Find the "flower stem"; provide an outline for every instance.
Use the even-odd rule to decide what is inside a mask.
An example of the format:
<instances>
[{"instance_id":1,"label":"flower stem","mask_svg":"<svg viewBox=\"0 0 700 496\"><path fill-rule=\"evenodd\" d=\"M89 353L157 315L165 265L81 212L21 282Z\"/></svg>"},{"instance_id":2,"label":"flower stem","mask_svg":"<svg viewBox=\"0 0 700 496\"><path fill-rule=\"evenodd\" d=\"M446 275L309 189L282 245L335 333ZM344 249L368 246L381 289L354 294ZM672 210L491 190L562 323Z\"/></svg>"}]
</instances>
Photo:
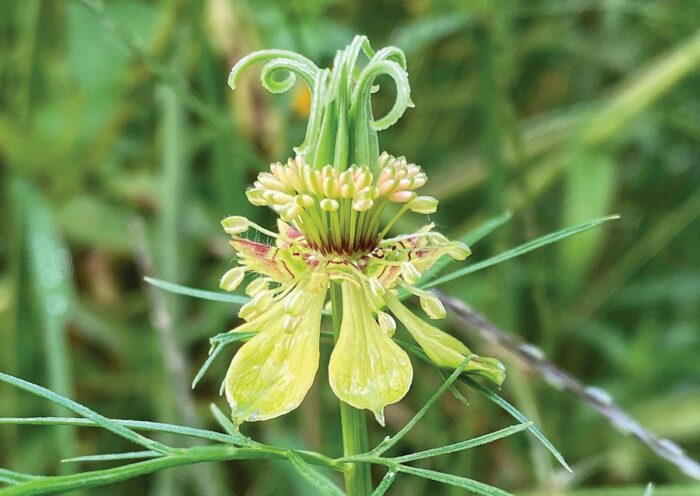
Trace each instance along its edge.
<instances>
[{"instance_id":1,"label":"flower stem","mask_svg":"<svg viewBox=\"0 0 700 496\"><path fill-rule=\"evenodd\" d=\"M340 408L344 453L345 457L368 452L369 447L366 421L366 417L363 411L357 409L340 400ZM346 463L344 473L347 496L369 496L372 491L370 465L366 463ZM340 284L333 282L331 286L332 319L335 342L339 338L343 309L341 288Z\"/></svg>"}]
</instances>

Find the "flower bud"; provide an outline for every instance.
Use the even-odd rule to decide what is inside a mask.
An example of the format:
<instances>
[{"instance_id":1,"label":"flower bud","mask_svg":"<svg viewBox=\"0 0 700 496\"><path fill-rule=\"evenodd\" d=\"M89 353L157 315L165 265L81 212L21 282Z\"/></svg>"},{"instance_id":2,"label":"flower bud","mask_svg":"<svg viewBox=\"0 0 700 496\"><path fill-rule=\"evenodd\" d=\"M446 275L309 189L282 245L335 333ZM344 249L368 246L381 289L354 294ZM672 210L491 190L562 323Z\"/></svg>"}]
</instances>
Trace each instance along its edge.
<instances>
[{"instance_id":1,"label":"flower bud","mask_svg":"<svg viewBox=\"0 0 700 496\"><path fill-rule=\"evenodd\" d=\"M245 217L239 216L231 216L221 221L221 223L226 233L233 235L239 234L248 230L249 226L249 221Z\"/></svg>"},{"instance_id":2,"label":"flower bud","mask_svg":"<svg viewBox=\"0 0 700 496\"><path fill-rule=\"evenodd\" d=\"M245 267L236 267L227 271L221 278L219 286L220 288L230 292L235 290L240 284L243 280L245 275Z\"/></svg>"},{"instance_id":3,"label":"flower bud","mask_svg":"<svg viewBox=\"0 0 700 496\"><path fill-rule=\"evenodd\" d=\"M423 214L432 214L436 212L438 204L438 200L432 197L426 196L419 196L412 201L408 206L411 211L416 213Z\"/></svg>"}]
</instances>

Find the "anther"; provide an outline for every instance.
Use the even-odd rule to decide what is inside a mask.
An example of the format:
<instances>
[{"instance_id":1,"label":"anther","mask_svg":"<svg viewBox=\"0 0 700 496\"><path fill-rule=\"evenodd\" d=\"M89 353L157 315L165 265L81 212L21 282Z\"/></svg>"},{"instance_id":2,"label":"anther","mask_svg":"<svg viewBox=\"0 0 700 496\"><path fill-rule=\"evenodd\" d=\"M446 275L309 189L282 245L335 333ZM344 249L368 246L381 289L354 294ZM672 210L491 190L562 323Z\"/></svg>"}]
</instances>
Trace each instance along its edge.
<instances>
[{"instance_id":1,"label":"anther","mask_svg":"<svg viewBox=\"0 0 700 496\"><path fill-rule=\"evenodd\" d=\"M418 282L421 276L421 274L412 263L407 261L400 264L401 269L403 278L408 284L412 285Z\"/></svg>"},{"instance_id":2,"label":"anther","mask_svg":"<svg viewBox=\"0 0 700 496\"><path fill-rule=\"evenodd\" d=\"M226 233L233 235L239 234L243 232L247 231L250 225L249 221L245 217L239 216L230 216L221 221L221 223Z\"/></svg>"},{"instance_id":3,"label":"anther","mask_svg":"<svg viewBox=\"0 0 700 496\"><path fill-rule=\"evenodd\" d=\"M236 267L227 271L222 277L220 281L219 287L227 291L234 291L240 284L244 278L246 269L243 267Z\"/></svg>"},{"instance_id":4,"label":"anther","mask_svg":"<svg viewBox=\"0 0 700 496\"><path fill-rule=\"evenodd\" d=\"M419 196L409 203L409 209L415 213L424 214L431 214L436 212L438 204L438 200L432 197L426 196Z\"/></svg>"}]
</instances>

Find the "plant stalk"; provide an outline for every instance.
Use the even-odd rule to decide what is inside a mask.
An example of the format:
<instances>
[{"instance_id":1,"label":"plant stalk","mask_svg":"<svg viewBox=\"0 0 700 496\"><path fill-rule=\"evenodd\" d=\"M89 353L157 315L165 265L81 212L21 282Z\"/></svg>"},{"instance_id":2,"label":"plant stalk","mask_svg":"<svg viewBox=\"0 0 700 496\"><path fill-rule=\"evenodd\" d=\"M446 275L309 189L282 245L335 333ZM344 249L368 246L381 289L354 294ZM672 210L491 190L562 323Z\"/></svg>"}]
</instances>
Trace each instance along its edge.
<instances>
[{"instance_id":1,"label":"plant stalk","mask_svg":"<svg viewBox=\"0 0 700 496\"><path fill-rule=\"evenodd\" d=\"M369 450L366 420L364 412L353 407L340 400L340 408L344 453L344 457L365 453ZM366 463L347 463L344 470L345 488L348 496L369 496L372 491L370 465ZM332 318L334 340L336 343L339 337L343 311L341 287L339 283L333 282L331 286Z\"/></svg>"}]
</instances>

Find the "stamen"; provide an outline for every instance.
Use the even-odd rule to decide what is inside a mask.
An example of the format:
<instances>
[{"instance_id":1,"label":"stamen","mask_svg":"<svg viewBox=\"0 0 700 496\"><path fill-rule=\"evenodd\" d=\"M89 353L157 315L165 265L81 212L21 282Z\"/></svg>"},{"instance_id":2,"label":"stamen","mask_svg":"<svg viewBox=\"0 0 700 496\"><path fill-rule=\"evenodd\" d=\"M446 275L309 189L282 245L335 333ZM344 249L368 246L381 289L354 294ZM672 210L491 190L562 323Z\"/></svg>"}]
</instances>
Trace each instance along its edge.
<instances>
[{"instance_id":1,"label":"stamen","mask_svg":"<svg viewBox=\"0 0 700 496\"><path fill-rule=\"evenodd\" d=\"M227 271L221 278L219 286L220 288L230 292L234 291L240 284L243 280L247 269L246 267L236 267Z\"/></svg>"}]
</instances>

